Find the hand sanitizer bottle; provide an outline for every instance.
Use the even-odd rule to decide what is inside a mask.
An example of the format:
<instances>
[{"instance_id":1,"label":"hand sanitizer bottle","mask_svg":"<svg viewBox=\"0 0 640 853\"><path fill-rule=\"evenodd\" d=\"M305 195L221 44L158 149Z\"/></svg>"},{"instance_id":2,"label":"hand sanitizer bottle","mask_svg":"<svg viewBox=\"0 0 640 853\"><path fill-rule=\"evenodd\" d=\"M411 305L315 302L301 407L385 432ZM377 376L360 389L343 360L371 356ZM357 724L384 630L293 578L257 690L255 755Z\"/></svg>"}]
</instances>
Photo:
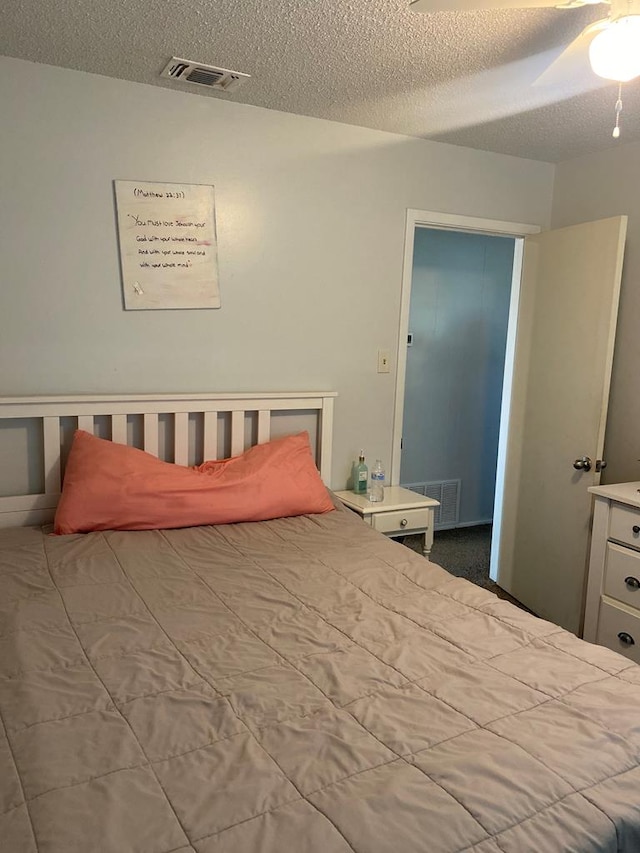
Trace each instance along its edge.
<instances>
[{"instance_id":1,"label":"hand sanitizer bottle","mask_svg":"<svg viewBox=\"0 0 640 853\"><path fill-rule=\"evenodd\" d=\"M382 502L384 499L384 492L385 472L381 460L378 459L373 467L371 471L371 478L369 494L369 500L373 502Z\"/></svg>"},{"instance_id":2,"label":"hand sanitizer bottle","mask_svg":"<svg viewBox=\"0 0 640 853\"><path fill-rule=\"evenodd\" d=\"M364 451L362 449L360 452L358 464L354 465L353 476L353 489L356 494L366 495L368 483L368 469L365 463Z\"/></svg>"}]
</instances>

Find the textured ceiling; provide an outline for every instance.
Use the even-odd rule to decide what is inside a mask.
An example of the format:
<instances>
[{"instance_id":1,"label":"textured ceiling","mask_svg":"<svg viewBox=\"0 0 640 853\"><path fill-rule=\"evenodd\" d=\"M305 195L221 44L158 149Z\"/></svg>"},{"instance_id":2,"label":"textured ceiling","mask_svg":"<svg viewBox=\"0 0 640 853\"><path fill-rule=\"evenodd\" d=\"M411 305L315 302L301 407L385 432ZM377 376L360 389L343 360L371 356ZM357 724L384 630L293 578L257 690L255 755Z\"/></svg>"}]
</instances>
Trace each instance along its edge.
<instances>
[{"instance_id":1,"label":"textured ceiling","mask_svg":"<svg viewBox=\"0 0 640 853\"><path fill-rule=\"evenodd\" d=\"M541 160L559 161L640 138L640 79L625 86L622 136L618 143L611 137L617 88L596 77L587 66L556 87L532 86L534 79L588 23L606 16L607 6L590 6L572 10L530 9L423 15L411 12L406 0L131 0L22 0L4 6L0 31L0 54L289 112ZM157 76L172 55L246 72L253 76L235 92L224 94L167 80Z\"/></svg>"}]
</instances>

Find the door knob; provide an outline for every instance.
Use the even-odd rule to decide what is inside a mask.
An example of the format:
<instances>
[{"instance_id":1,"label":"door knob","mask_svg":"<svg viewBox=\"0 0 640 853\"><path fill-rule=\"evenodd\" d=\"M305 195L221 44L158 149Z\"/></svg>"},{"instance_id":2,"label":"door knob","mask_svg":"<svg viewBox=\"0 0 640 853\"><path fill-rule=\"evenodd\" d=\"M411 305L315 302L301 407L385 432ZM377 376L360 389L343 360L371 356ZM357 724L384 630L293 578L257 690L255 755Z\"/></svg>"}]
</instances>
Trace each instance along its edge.
<instances>
[{"instance_id":1,"label":"door knob","mask_svg":"<svg viewBox=\"0 0 640 853\"><path fill-rule=\"evenodd\" d=\"M585 456L579 458L574 461L573 466L576 470L582 470L587 471L591 470L592 462L590 458Z\"/></svg>"}]
</instances>

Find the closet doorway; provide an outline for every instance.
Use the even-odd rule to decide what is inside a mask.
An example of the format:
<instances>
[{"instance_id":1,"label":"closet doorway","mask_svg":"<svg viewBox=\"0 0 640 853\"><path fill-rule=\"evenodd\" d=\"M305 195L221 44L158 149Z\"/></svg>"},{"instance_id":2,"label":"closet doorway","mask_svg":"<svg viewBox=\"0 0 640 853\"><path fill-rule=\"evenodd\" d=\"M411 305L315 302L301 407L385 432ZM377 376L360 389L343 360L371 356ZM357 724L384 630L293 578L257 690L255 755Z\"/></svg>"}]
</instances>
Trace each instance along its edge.
<instances>
[{"instance_id":1,"label":"closet doorway","mask_svg":"<svg viewBox=\"0 0 640 853\"><path fill-rule=\"evenodd\" d=\"M419 227L415 229L407 343L400 484L440 501L436 517L436 530L490 524L493 519L500 420L515 249L515 237Z\"/></svg>"}]
</instances>

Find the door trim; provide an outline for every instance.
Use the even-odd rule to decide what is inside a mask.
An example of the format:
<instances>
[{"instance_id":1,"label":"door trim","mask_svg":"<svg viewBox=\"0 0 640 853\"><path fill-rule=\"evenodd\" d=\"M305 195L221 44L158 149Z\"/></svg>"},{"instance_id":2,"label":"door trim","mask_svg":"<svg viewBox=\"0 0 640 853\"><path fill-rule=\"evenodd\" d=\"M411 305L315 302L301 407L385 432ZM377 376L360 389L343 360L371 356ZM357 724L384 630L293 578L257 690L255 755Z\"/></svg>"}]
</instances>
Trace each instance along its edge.
<instances>
[{"instance_id":1,"label":"door trim","mask_svg":"<svg viewBox=\"0 0 640 853\"><path fill-rule=\"evenodd\" d=\"M401 445L406 375L407 349L406 345L409 323L410 300L413 270L414 236L416 227L483 233L489 235L519 238L538 233L542 230L539 226L430 211L407 208L400 311L393 427L391 474L391 485L399 485L400 477ZM516 317L510 314L509 321L510 328L514 326ZM504 420L501 414L501 432L508 419ZM517 255L514 259L514 270Z\"/></svg>"}]
</instances>

